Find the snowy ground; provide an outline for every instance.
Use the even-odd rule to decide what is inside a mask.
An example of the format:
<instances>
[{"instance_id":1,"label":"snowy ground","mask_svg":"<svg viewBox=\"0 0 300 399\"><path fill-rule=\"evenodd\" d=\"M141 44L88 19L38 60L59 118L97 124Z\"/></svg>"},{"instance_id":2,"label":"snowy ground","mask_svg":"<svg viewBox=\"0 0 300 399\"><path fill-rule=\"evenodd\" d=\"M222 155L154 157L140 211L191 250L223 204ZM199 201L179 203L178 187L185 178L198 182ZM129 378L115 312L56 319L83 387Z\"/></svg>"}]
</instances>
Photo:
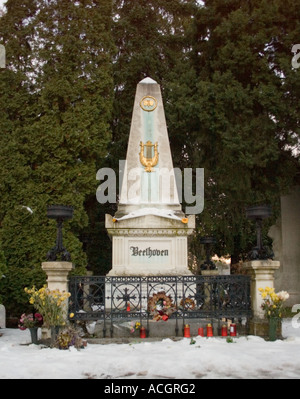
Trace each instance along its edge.
<instances>
[{"instance_id":1,"label":"snowy ground","mask_svg":"<svg viewBox=\"0 0 300 399\"><path fill-rule=\"evenodd\" d=\"M261 338L253 336L234 338L234 343L229 343L220 337L208 338L194 337L196 343L191 345L191 339L185 338L175 342L170 339L154 342L144 341L140 343L99 345L88 344L86 348L78 351L74 347L66 351L30 344L30 335L28 330L8 329L0 330L0 379L84 379L88 378L103 379L142 379L146 380L155 379L209 379L213 378L224 379L246 378L250 379L281 378L300 378L300 328L293 328L291 320L285 320L283 324L283 335L286 339L273 342L268 342Z\"/></svg>"}]
</instances>

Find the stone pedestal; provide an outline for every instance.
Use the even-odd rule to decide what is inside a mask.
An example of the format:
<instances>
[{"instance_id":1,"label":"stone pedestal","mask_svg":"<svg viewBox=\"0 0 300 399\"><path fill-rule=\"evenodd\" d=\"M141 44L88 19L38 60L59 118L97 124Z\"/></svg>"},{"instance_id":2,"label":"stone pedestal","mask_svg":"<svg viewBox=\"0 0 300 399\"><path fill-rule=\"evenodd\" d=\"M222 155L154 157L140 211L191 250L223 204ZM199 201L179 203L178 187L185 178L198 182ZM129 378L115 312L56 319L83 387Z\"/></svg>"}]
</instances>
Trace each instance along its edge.
<instances>
[{"instance_id":1,"label":"stone pedestal","mask_svg":"<svg viewBox=\"0 0 300 399\"><path fill-rule=\"evenodd\" d=\"M263 301L260 293L258 288L263 288L267 287L274 288L274 277L275 271L279 269L280 265L280 261L264 260L257 260L255 261L251 261L244 263L244 268L251 277L251 296L253 316L252 320L250 322L250 334L255 335L264 336L268 335L268 322L265 318L264 312L261 307Z\"/></svg>"},{"instance_id":2,"label":"stone pedestal","mask_svg":"<svg viewBox=\"0 0 300 399\"><path fill-rule=\"evenodd\" d=\"M5 305L0 304L0 328L6 328L6 310L4 306Z\"/></svg>"},{"instance_id":3,"label":"stone pedestal","mask_svg":"<svg viewBox=\"0 0 300 399\"><path fill-rule=\"evenodd\" d=\"M47 276L47 285L50 290L58 290L67 292L69 291L68 282L68 273L72 270L74 266L71 262L63 262L56 261L52 262L42 262L42 269L46 272ZM50 337L50 330L42 328L42 339L46 339ZM68 309L68 301L66 300L65 306L66 314Z\"/></svg>"},{"instance_id":4,"label":"stone pedestal","mask_svg":"<svg viewBox=\"0 0 300 399\"><path fill-rule=\"evenodd\" d=\"M188 275L192 274L188 268L188 247L187 243L188 235L193 233L195 225L195 216L188 217L188 223L183 223L180 218L173 219L165 218L155 215L147 215L136 218L125 219L114 222L110 215L106 215L106 227L113 241L113 254L112 269L108 276L147 276Z\"/></svg>"},{"instance_id":5,"label":"stone pedestal","mask_svg":"<svg viewBox=\"0 0 300 399\"><path fill-rule=\"evenodd\" d=\"M52 290L58 289L59 290L68 292L68 276L69 272L73 269L73 264L70 262L62 262L57 261L53 262L42 262L42 269L46 272L47 276L47 284L49 289Z\"/></svg>"}]
</instances>

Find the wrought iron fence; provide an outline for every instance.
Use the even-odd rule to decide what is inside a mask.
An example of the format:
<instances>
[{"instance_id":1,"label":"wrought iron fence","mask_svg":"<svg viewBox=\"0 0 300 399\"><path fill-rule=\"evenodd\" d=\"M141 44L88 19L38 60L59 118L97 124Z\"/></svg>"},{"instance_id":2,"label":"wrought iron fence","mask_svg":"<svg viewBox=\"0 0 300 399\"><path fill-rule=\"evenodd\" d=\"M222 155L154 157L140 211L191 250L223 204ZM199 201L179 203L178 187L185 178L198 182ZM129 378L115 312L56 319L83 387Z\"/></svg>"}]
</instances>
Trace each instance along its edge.
<instances>
[{"instance_id":1,"label":"wrought iron fence","mask_svg":"<svg viewBox=\"0 0 300 399\"><path fill-rule=\"evenodd\" d=\"M89 321L96 320L103 321L103 335L106 335L107 326L109 326L111 335L113 330L112 324L126 320L138 320L149 328L149 321L153 319L175 319L176 323L175 331L178 336L178 320L198 319L247 318L251 315L250 286L250 277L241 275L230 275L228 276L156 276L144 277L132 276L116 277L96 276L70 277L70 284L71 297L69 302L70 312L74 314L73 320Z\"/></svg>"}]
</instances>

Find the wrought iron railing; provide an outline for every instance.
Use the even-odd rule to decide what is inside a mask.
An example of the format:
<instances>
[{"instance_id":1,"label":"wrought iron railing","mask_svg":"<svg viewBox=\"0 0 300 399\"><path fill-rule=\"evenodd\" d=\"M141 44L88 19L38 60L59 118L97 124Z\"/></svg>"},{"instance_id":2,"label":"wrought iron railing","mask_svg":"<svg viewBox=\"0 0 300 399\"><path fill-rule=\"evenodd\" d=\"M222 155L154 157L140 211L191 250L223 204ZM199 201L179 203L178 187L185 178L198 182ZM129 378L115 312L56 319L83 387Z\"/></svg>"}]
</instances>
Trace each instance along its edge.
<instances>
[{"instance_id":1,"label":"wrought iron railing","mask_svg":"<svg viewBox=\"0 0 300 399\"><path fill-rule=\"evenodd\" d=\"M166 318L175 319L175 331L178 336L178 320L198 319L247 318L251 315L250 286L250 277L242 275L230 275L226 276L152 276L148 277L128 276L120 277L88 276L70 277L70 284L71 297L69 301L70 313L74 313L73 320L89 321L96 320L103 321L103 335L106 335L107 325L112 336L113 323L129 320L138 320L149 328L149 321L153 319Z\"/></svg>"}]
</instances>

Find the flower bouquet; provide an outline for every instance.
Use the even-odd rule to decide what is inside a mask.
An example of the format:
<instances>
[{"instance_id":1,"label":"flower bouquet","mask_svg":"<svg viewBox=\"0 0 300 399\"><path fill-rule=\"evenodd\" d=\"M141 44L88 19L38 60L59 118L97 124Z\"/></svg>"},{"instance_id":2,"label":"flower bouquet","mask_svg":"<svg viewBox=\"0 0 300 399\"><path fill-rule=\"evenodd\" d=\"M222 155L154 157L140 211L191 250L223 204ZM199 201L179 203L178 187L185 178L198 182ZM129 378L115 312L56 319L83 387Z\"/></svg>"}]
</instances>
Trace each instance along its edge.
<instances>
[{"instance_id":1,"label":"flower bouquet","mask_svg":"<svg viewBox=\"0 0 300 399\"><path fill-rule=\"evenodd\" d=\"M266 287L259 289L261 296L263 300L261 307L264 310L265 316L269 321L269 337L270 341L275 341L277 336L277 328L281 320L283 307L283 303L289 298L289 294L285 291L281 291L276 294L274 288Z\"/></svg>"},{"instance_id":2,"label":"flower bouquet","mask_svg":"<svg viewBox=\"0 0 300 399\"><path fill-rule=\"evenodd\" d=\"M43 318L41 314L37 313L33 313L26 315L25 313L21 315L18 326L20 330L26 330L28 327L28 329L41 327L43 323Z\"/></svg>"},{"instance_id":3,"label":"flower bouquet","mask_svg":"<svg viewBox=\"0 0 300 399\"><path fill-rule=\"evenodd\" d=\"M65 323L67 312L66 301L70 296L71 294L67 292L62 292L58 290L51 290L45 286L38 290L34 287L30 289L25 288L25 292L30 295L29 303L33 305L40 313L43 317L45 327L61 326L67 324Z\"/></svg>"},{"instance_id":4,"label":"flower bouquet","mask_svg":"<svg viewBox=\"0 0 300 399\"><path fill-rule=\"evenodd\" d=\"M141 323L139 322L132 322L130 325L130 333L134 333L135 331L140 329L141 327Z\"/></svg>"},{"instance_id":5,"label":"flower bouquet","mask_svg":"<svg viewBox=\"0 0 300 399\"><path fill-rule=\"evenodd\" d=\"M289 297L289 295L286 291L282 291L277 293L276 294L274 288L266 287L264 288L260 288L259 291L260 291L263 302L261 306L265 313L265 315L268 319L273 318L281 318L282 314L283 304Z\"/></svg>"},{"instance_id":6,"label":"flower bouquet","mask_svg":"<svg viewBox=\"0 0 300 399\"><path fill-rule=\"evenodd\" d=\"M20 330L24 330L29 329L31 335L31 339L33 344L38 344L38 328L42 326L43 322L43 318L41 314L39 313L33 313L26 315L25 313L21 315L18 326Z\"/></svg>"}]
</instances>

